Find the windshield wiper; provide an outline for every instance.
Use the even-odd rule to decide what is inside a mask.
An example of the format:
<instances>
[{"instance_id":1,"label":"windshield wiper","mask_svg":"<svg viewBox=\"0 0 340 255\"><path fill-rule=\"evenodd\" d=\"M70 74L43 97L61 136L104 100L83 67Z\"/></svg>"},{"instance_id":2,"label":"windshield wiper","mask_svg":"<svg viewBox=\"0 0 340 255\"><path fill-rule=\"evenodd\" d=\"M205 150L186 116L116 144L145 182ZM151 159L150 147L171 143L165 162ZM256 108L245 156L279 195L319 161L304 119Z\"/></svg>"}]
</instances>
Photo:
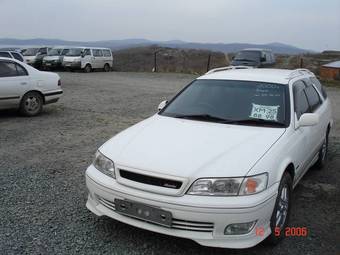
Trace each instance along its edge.
<instances>
[{"instance_id":1,"label":"windshield wiper","mask_svg":"<svg viewBox=\"0 0 340 255\"><path fill-rule=\"evenodd\" d=\"M257 125L255 124L266 125L270 125L284 127L286 126L286 124L281 122L274 121L262 119L243 119L239 120L235 120L228 122L231 124L241 124L239 125L246 124L252 124Z\"/></svg>"},{"instance_id":2,"label":"windshield wiper","mask_svg":"<svg viewBox=\"0 0 340 255\"><path fill-rule=\"evenodd\" d=\"M236 61L245 61L256 62L256 61L251 59L241 58L239 59L235 58Z\"/></svg>"},{"instance_id":3,"label":"windshield wiper","mask_svg":"<svg viewBox=\"0 0 340 255\"><path fill-rule=\"evenodd\" d=\"M215 116L208 114L190 114L188 115L176 115L174 116L175 118L190 119L206 121L216 122L221 123L228 123L232 121L232 120L225 119L217 116Z\"/></svg>"}]
</instances>

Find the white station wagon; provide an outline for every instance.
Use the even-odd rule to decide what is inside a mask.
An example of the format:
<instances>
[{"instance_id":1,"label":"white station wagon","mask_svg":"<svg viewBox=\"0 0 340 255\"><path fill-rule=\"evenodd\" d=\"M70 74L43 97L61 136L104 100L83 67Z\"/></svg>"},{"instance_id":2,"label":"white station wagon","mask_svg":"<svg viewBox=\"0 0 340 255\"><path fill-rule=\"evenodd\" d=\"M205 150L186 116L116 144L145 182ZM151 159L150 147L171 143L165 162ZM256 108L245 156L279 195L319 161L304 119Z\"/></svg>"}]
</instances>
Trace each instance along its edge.
<instances>
[{"instance_id":1,"label":"white station wagon","mask_svg":"<svg viewBox=\"0 0 340 255\"><path fill-rule=\"evenodd\" d=\"M253 69L241 67L227 67L213 70L195 80L174 97L170 102L161 102L158 113L118 134L101 146L97 152L94 161L86 170L86 182L89 192L87 208L98 216L105 215L122 222L141 228L164 234L191 239L204 246L235 248L252 247L267 238L274 244L283 238L292 205L292 193L293 189L309 168L315 164L321 168L326 161L329 132L332 126L330 102L320 83L310 71L303 69L291 70L269 69Z\"/></svg>"},{"instance_id":2,"label":"white station wagon","mask_svg":"<svg viewBox=\"0 0 340 255\"><path fill-rule=\"evenodd\" d=\"M43 105L53 103L58 101L62 94L61 83L59 75L54 73L40 71L25 63L14 59L4 58L0 58L0 109L4 109L15 108L19 109L22 114L28 116L33 116L38 114L42 111Z\"/></svg>"}]
</instances>

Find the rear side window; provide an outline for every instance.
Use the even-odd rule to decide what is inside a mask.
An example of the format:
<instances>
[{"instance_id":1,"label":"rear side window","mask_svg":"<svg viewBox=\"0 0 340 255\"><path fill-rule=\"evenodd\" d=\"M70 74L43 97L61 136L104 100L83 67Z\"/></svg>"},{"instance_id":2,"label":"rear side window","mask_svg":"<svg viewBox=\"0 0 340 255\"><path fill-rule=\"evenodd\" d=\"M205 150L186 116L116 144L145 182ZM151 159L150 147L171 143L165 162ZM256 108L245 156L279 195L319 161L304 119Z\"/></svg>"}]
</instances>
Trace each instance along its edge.
<instances>
[{"instance_id":1,"label":"rear side window","mask_svg":"<svg viewBox=\"0 0 340 255\"><path fill-rule=\"evenodd\" d=\"M0 52L0 57L12 58L10 54L7 52Z\"/></svg>"},{"instance_id":2,"label":"rear side window","mask_svg":"<svg viewBox=\"0 0 340 255\"><path fill-rule=\"evenodd\" d=\"M28 75L28 74L25 68L18 64L14 64L16 65L17 72L17 76L24 76Z\"/></svg>"},{"instance_id":3,"label":"rear side window","mask_svg":"<svg viewBox=\"0 0 340 255\"><path fill-rule=\"evenodd\" d=\"M305 90L310 107L312 112L316 110L321 104L321 101L319 95L313 86L308 86Z\"/></svg>"},{"instance_id":4,"label":"rear side window","mask_svg":"<svg viewBox=\"0 0 340 255\"><path fill-rule=\"evenodd\" d=\"M0 78L3 77L10 77L23 76L28 75L26 70L21 66L13 62L10 62L0 61Z\"/></svg>"},{"instance_id":5,"label":"rear side window","mask_svg":"<svg viewBox=\"0 0 340 255\"><path fill-rule=\"evenodd\" d=\"M13 52L12 53L13 57L18 60L23 62L23 59L21 55L17 53Z\"/></svg>"},{"instance_id":6,"label":"rear side window","mask_svg":"<svg viewBox=\"0 0 340 255\"><path fill-rule=\"evenodd\" d=\"M313 84L315 85L319 92L323 95L323 96L325 100L327 98L327 94L324 88L317 78L313 77L310 78L310 79Z\"/></svg>"},{"instance_id":7,"label":"rear side window","mask_svg":"<svg viewBox=\"0 0 340 255\"><path fill-rule=\"evenodd\" d=\"M109 50L103 50L103 53L105 57L111 57L111 51Z\"/></svg>"},{"instance_id":8,"label":"rear side window","mask_svg":"<svg viewBox=\"0 0 340 255\"><path fill-rule=\"evenodd\" d=\"M102 50L98 49L93 49L92 52L93 52L93 56L99 57L103 56L103 54Z\"/></svg>"}]
</instances>

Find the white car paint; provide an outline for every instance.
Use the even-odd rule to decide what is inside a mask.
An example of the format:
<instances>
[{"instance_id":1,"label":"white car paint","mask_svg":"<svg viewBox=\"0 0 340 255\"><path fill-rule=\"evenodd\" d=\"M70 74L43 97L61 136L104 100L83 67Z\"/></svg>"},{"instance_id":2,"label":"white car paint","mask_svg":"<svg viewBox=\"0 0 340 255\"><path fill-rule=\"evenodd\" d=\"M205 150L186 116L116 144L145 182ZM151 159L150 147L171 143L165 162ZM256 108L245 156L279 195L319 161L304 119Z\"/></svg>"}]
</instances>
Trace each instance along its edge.
<instances>
[{"instance_id":1,"label":"white car paint","mask_svg":"<svg viewBox=\"0 0 340 255\"><path fill-rule=\"evenodd\" d=\"M254 246L271 234L270 220L275 204L280 181L287 166L294 165L294 187L310 166L316 162L319 150L325 139L327 129L333 125L329 100L318 91L322 104L314 113L298 120L294 108L293 83L299 80L314 77L313 73L303 70L251 69L232 70L212 72L197 79L213 79L259 81L285 84L289 86L290 98L290 122L287 128L276 128L256 126L233 125L173 118L157 114L119 133L99 148L100 152L115 163L115 179L96 169L92 163L86 171L86 182L89 192L87 208L98 216L105 215L131 225L159 233L191 239L202 245L229 248L245 248ZM188 195L187 192L195 180L203 178L252 176L268 172L268 184L265 190L256 194L239 196L210 196ZM167 227L142 221L116 212L114 199L122 199L147 205L171 212L174 221L172 227ZM170 189L129 180L120 175L121 169L140 174L174 180L183 181L181 189ZM246 222L257 221L249 233L240 235L224 235L226 225ZM193 225L200 226L205 223L214 223L211 232L191 231ZM263 229L263 235L256 234L257 227ZM190 225L178 228L177 222Z\"/></svg>"},{"instance_id":2,"label":"white car paint","mask_svg":"<svg viewBox=\"0 0 340 255\"><path fill-rule=\"evenodd\" d=\"M58 74L50 72L46 72L40 71L27 64L14 59L0 58L0 61L4 61L11 62L15 63L22 67L27 71L27 75L22 76L4 77L0 77L0 109L19 108L22 97L29 91L35 91L40 92L43 96L45 104L56 102L61 96L63 92L61 88L58 84L60 78Z\"/></svg>"}]
</instances>

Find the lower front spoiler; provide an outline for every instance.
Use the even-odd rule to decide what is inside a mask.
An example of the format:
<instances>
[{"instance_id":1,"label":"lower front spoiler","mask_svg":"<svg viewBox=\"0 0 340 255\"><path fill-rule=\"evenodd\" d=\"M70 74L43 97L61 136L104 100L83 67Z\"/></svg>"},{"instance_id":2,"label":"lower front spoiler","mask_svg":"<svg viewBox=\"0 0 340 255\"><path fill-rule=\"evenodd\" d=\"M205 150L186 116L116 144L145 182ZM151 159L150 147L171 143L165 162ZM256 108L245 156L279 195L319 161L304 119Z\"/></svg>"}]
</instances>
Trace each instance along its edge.
<instances>
[{"instance_id":1,"label":"lower front spoiler","mask_svg":"<svg viewBox=\"0 0 340 255\"><path fill-rule=\"evenodd\" d=\"M156 204L151 201L142 201L136 197L127 196L126 194L111 190L101 186L87 176L87 185L89 190L89 194L86 206L89 210L98 216L104 215L130 225L151 231L167 235L190 239L204 246L227 248L247 248L252 247L264 240L271 232L270 225L270 219L276 199L276 194L260 205L251 208L248 212L243 209L232 208L228 209L214 209L210 211L192 207L184 206L180 209L169 204L159 205L163 202ZM192 221L213 222L214 228L212 232L205 232L186 230L175 229L162 226L147 222L117 213L114 207L109 207L99 201L100 197L113 202L115 198L132 200L137 202L144 203L150 206L156 206L171 212L174 218L183 220ZM249 233L242 235L224 235L224 230L227 225L234 223L240 223L249 222L253 220L257 220L255 227ZM257 233L256 229L261 229L261 236Z\"/></svg>"}]
</instances>

